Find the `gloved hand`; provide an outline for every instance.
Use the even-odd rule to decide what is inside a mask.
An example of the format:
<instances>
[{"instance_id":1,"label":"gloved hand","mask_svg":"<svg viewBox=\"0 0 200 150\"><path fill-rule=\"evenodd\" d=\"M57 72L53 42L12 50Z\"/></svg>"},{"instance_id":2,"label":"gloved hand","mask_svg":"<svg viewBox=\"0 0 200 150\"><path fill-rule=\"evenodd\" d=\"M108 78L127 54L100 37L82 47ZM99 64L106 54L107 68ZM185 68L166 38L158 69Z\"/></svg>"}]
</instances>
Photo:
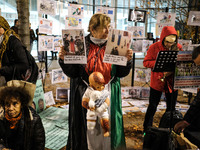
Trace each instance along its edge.
<instances>
[{"instance_id":1,"label":"gloved hand","mask_svg":"<svg viewBox=\"0 0 200 150\"><path fill-rule=\"evenodd\" d=\"M183 120L181 121L179 121L179 122L175 124L174 129L175 132L178 133L182 132L186 127L190 125L187 121Z\"/></svg>"}]
</instances>

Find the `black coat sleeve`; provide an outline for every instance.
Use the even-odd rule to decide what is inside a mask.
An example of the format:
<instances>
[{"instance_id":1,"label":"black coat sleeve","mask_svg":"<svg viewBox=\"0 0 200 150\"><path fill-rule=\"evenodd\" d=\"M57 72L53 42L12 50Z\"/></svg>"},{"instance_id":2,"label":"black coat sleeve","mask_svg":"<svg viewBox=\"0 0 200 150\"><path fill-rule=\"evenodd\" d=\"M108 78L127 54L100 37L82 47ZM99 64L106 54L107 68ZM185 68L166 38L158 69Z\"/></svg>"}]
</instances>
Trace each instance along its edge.
<instances>
[{"instance_id":1,"label":"black coat sleeve","mask_svg":"<svg viewBox=\"0 0 200 150\"><path fill-rule=\"evenodd\" d=\"M31 149L40 150L44 150L45 148L45 133L43 125L41 120L39 116L38 116L35 122L33 129L33 133L32 139L33 141L31 142L33 142L32 146L33 148Z\"/></svg>"},{"instance_id":2,"label":"black coat sleeve","mask_svg":"<svg viewBox=\"0 0 200 150\"><path fill-rule=\"evenodd\" d=\"M68 77L73 78L80 77L81 73L80 71L82 66L78 64L64 64L64 61L61 59L59 59L59 64L61 67L63 71Z\"/></svg>"},{"instance_id":3,"label":"black coat sleeve","mask_svg":"<svg viewBox=\"0 0 200 150\"><path fill-rule=\"evenodd\" d=\"M200 92L198 92L198 93L191 105L184 117L184 121L185 120L189 123L191 123L197 119L199 119L200 115Z\"/></svg>"},{"instance_id":4,"label":"black coat sleeve","mask_svg":"<svg viewBox=\"0 0 200 150\"><path fill-rule=\"evenodd\" d=\"M121 77L119 78L127 76L129 74L131 67L132 69L133 62L132 64L132 59L129 61L128 61L126 66L122 66L116 65L116 77Z\"/></svg>"},{"instance_id":5,"label":"black coat sleeve","mask_svg":"<svg viewBox=\"0 0 200 150\"><path fill-rule=\"evenodd\" d=\"M28 62L24 47L23 46L21 42L21 41L14 36L10 36L7 47L6 51L5 51L7 58L3 59L3 61L5 60L6 62L2 62L2 68L0 70L1 75L6 76L12 77L12 76L14 72L14 67L15 69L15 75L17 76L21 76L21 74L25 74L25 73L29 66L29 62Z\"/></svg>"}]
</instances>

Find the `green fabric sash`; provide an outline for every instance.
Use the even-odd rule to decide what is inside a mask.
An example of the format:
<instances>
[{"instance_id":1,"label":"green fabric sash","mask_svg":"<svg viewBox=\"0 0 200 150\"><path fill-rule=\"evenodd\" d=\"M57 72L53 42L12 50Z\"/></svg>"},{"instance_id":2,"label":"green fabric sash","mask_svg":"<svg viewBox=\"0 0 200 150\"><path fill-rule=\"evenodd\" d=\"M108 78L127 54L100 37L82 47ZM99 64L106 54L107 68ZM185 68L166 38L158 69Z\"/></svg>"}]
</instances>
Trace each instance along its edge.
<instances>
[{"instance_id":1,"label":"green fabric sash","mask_svg":"<svg viewBox=\"0 0 200 150\"><path fill-rule=\"evenodd\" d=\"M114 150L119 149L121 150L126 148L125 137L124 133L123 118L122 112L121 95L120 78L116 77L112 80L111 85L111 149ZM112 65L112 70L111 74L112 78L114 76L116 72L116 68L115 65Z\"/></svg>"}]
</instances>

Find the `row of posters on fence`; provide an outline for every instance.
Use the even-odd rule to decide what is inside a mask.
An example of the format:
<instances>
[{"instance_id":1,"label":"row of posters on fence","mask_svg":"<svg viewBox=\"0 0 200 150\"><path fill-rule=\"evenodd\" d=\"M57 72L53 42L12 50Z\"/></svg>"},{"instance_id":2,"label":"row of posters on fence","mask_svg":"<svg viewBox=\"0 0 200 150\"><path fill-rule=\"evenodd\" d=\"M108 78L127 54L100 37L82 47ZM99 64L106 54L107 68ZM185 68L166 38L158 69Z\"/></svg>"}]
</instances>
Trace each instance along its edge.
<instances>
[{"instance_id":1,"label":"row of posters on fence","mask_svg":"<svg viewBox=\"0 0 200 150\"><path fill-rule=\"evenodd\" d=\"M121 89L121 93L122 99L136 98L141 99L145 99L149 98L150 90L150 88L148 87L143 87L135 86L133 87L122 87Z\"/></svg>"},{"instance_id":2,"label":"row of posters on fence","mask_svg":"<svg viewBox=\"0 0 200 150\"><path fill-rule=\"evenodd\" d=\"M34 94L33 103L32 101L32 106L36 111L37 112L39 113L43 111L44 109L45 111L46 106L49 106L55 104L54 95L53 97L53 92L51 91L44 93L43 87L42 80L37 80L36 85L36 89ZM62 102L69 102L69 96L70 90L67 88L57 87L56 90L56 100Z\"/></svg>"}]
</instances>

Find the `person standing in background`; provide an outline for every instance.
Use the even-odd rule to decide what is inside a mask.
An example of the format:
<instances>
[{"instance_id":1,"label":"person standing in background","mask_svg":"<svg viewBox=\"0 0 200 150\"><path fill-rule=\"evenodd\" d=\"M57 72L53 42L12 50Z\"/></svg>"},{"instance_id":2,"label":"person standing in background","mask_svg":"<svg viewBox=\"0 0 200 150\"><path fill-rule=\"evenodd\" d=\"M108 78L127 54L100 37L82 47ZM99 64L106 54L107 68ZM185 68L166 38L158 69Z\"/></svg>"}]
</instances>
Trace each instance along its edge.
<instances>
[{"instance_id":1,"label":"person standing in background","mask_svg":"<svg viewBox=\"0 0 200 150\"><path fill-rule=\"evenodd\" d=\"M153 122L153 118L156 111L161 98L162 92L165 92L167 107L166 111L170 111L170 107L173 110L175 110L175 106L177 98L178 92L177 90L172 89L173 79L173 72L155 72L151 71L150 90L149 105L146 112L143 126L144 128L144 132L146 132L147 128L152 126ZM178 38L177 33L174 27L172 26L164 26L162 30L160 37L160 41L157 42L151 45L150 46L144 59L143 63L144 67L150 68L153 69L156 61L157 55L160 51L177 51L182 50L182 46L178 43ZM172 90L174 90L173 93L173 100L171 99L172 95Z\"/></svg>"},{"instance_id":2,"label":"person standing in background","mask_svg":"<svg viewBox=\"0 0 200 150\"><path fill-rule=\"evenodd\" d=\"M16 34L18 34L18 19L15 19L14 24L15 25L10 28L15 31Z\"/></svg>"},{"instance_id":3,"label":"person standing in background","mask_svg":"<svg viewBox=\"0 0 200 150\"><path fill-rule=\"evenodd\" d=\"M33 29L31 29L31 23L29 24L30 34L30 50L32 50L34 40L36 40L35 34Z\"/></svg>"},{"instance_id":4,"label":"person standing in background","mask_svg":"<svg viewBox=\"0 0 200 150\"><path fill-rule=\"evenodd\" d=\"M27 57L24 47L22 43L19 39L18 33L17 35L14 31L15 30L10 29L10 27L8 23L4 17L0 16L0 76L4 76L7 82L14 79L19 80L24 80L26 75L26 73L29 67L29 63Z\"/></svg>"}]
</instances>

